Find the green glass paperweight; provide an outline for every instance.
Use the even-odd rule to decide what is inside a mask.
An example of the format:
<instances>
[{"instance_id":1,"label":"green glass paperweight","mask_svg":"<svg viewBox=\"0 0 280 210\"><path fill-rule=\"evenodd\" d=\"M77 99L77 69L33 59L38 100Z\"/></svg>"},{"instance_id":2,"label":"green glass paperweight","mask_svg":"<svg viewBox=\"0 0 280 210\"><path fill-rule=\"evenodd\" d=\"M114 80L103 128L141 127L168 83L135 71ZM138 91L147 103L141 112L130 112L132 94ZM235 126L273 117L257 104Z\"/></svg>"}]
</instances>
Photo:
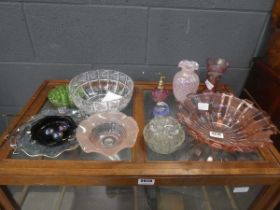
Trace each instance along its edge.
<instances>
[{"instance_id":1,"label":"green glass paperweight","mask_svg":"<svg viewBox=\"0 0 280 210\"><path fill-rule=\"evenodd\" d=\"M69 107L73 106L72 100L71 100L69 96L69 92L68 85L60 85L50 90L48 94L48 98L49 100L54 106L59 107Z\"/></svg>"}]
</instances>

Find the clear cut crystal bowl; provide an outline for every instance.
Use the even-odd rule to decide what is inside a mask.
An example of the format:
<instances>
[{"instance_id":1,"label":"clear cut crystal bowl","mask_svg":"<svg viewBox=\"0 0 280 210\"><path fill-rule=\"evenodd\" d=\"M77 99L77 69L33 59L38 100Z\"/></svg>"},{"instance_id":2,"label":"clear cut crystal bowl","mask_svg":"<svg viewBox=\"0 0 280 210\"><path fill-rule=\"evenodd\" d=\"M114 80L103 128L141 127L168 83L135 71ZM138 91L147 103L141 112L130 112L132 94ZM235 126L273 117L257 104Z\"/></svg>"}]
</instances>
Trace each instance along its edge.
<instances>
[{"instance_id":1,"label":"clear cut crystal bowl","mask_svg":"<svg viewBox=\"0 0 280 210\"><path fill-rule=\"evenodd\" d=\"M106 156L115 156L120 151L126 148L130 148L134 146L139 130L137 123L132 117L129 117L122 113L117 111L112 111L110 112L106 112L94 114L80 123L76 131L76 137L81 147L84 152L89 153L94 152L102 154Z\"/></svg>"},{"instance_id":2,"label":"clear cut crystal bowl","mask_svg":"<svg viewBox=\"0 0 280 210\"><path fill-rule=\"evenodd\" d=\"M174 118L170 116L159 116L161 117L156 117L151 120L145 127L144 130L144 139L148 147L153 151L160 154L168 154L172 153L178 149L181 146L185 139L185 134L183 129L179 122Z\"/></svg>"},{"instance_id":3,"label":"clear cut crystal bowl","mask_svg":"<svg viewBox=\"0 0 280 210\"><path fill-rule=\"evenodd\" d=\"M183 104L179 104L178 107L177 117L180 122L185 125L187 130L194 138L215 148L225 150L231 152L239 151L240 152L250 152L254 150L258 147L262 147L271 143L270 136L278 131L276 128L271 122L269 116L264 112L253 106L253 103L247 100L243 100L228 94L222 93L205 93L201 94L190 94Z\"/></svg>"},{"instance_id":4,"label":"clear cut crystal bowl","mask_svg":"<svg viewBox=\"0 0 280 210\"><path fill-rule=\"evenodd\" d=\"M133 92L134 84L133 80L127 75L121 72L116 71L112 70L96 70L94 71L90 71L80 74L76 76L70 81L69 86L69 90L70 96L75 105L82 111L89 115L95 113L110 111L119 111L125 108L131 100Z\"/></svg>"}]
</instances>

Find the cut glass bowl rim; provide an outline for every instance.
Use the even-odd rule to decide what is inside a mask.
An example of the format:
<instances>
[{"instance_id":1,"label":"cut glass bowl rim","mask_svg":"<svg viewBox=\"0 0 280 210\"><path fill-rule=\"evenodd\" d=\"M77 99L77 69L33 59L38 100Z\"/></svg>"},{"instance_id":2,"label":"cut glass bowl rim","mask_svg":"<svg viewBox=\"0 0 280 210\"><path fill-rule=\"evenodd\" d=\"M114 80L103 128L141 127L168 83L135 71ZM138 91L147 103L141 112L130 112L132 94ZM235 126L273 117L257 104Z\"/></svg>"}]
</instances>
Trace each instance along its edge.
<instances>
[{"instance_id":1,"label":"cut glass bowl rim","mask_svg":"<svg viewBox=\"0 0 280 210\"><path fill-rule=\"evenodd\" d=\"M79 74L72 78L69 83L69 95L71 99L78 109L79 109L89 115L91 115L97 113L112 111L120 111L124 109L129 103L132 97L134 88L134 82L130 76L120 71L111 69L93 69L95 70L90 70ZM92 106L96 106L93 104L105 104L107 108L99 111L98 112L97 108L93 108L94 111L90 111L85 108L83 102L81 105L81 101L87 101L77 95L76 93L78 88L80 88L82 84L83 85L91 81L99 80L101 78L92 78L91 75L95 73L99 75L104 72L108 72L108 76L110 74L118 74L124 76L129 81L131 86L128 90L130 90L124 95L122 95L122 97L117 99L113 99L109 101L104 102L99 102L97 101L92 103ZM119 102L122 101L126 101L125 105L120 105L116 108L111 108L110 103L111 102ZM80 83L80 81L79 81L82 77L86 77L87 79L80 84L78 85L74 83Z\"/></svg>"},{"instance_id":2,"label":"cut glass bowl rim","mask_svg":"<svg viewBox=\"0 0 280 210\"><path fill-rule=\"evenodd\" d=\"M217 149L222 149L231 152L251 152L259 148L272 143L270 136L277 133L277 128L271 121L269 116L262 110L255 107L252 102L246 99L241 99L236 97L232 94L224 93L219 93L203 92L205 93L192 94L188 95L187 99L182 103L178 104L178 108L177 117L180 123L184 125L189 133L197 140L210 146ZM237 140L226 138L209 136L211 130L209 129L207 134L203 130L202 119L206 116L211 116L211 120L216 117L219 119L218 113L217 115L211 115L210 106L220 107L224 107L228 112L225 113L223 120L228 120L228 123L233 123L228 125L233 125L229 129L235 126L238 128L239 124L242 129L236 130L235 134L241 135L243 131L247 138ZM198 110L198 103L206 103L207 99L209 103L209 110ZM234 107L236 116L231 116L228 113L231 113L230 109L234 111ZM222 102L220 105L213 100L220 98ZM221 121L221 125L223 125L225 121ZM197 120L192 122L191 118ZM211 131L215 132L216 127ZM255 134L255 141L253 138ZM200 114L202 118L199 118ZM254 129L253 131L248 129ZM227 113L229 116L226 116Z\"/></svg>"},{"instance_id":3,"label":"cut glass bowl rim","mask_svg":"<svg viewBox=\"0 0 280 210\"><path fill-rule=\"evenodd\" d=\"M138 125L134 118L127 115L121 112L117 111L112 111L108 112L97 113L92 115L86 119L81 122L78 126L76 132L76 137L79 143L82 150L87 153L91 153L95 152L109 157L116 155L122 150L128 148L132 148L136 142L139 131ZM98 126L105 123L109 123L114 122L121 124L125 128L128 135L122 140L120 144L116 145L116 147L108 148L102 149L104 148L98 148L91 142L90 137L92 130ZM107 118L109 115L114 115L115 119L111 117Z\"/></svg>"}]
</instances>

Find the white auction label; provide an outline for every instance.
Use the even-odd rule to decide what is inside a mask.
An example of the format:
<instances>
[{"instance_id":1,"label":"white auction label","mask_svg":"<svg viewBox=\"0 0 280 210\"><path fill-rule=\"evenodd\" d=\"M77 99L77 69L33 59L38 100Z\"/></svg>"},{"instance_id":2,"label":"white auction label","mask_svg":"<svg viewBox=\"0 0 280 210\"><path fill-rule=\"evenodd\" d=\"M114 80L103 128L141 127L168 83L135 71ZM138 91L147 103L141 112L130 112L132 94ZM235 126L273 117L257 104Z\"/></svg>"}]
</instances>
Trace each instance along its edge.
<instances>
[{"instance_id":1,"label":"white auction label","mask_svg":"<svg viewBox=\"0 0 280 210\"><path fill-rule=\"evenodd\" d=\"M121 98L123 97L120 95L118 95L112 92L108 91L105 96L102 100L102 102L107 102L120 99Z\"/></svg>"},{"instance_id":2,"label":"white auction label","mask_svg":"<svg viewBox=\"0 0 280 210\"><path fill-rule=\"evenodd\" d=\"M140 178L138 180L138 185L154 185L155 183L155 179Z\"/></svg>"},{"instance_id":3,"label":"white auction label","mask_svg":"<svg viewBox=\"0 0 280 210\"><path fill-rule=\"evenodd\" d=\"M223 133L219 132L210 131L210 136L212 137L219 138L223 139L224 137Z\"/></svg>"},{"instance_id":4,"label":"white auction label","mask_svg":"<svg viewBox=\"0 0 280 210\"><path fill-rule=\"evenodd\" d=\"M205 83L206 87L210 90L212 90L214 86L209 80L206 80Z\"/></svg>"},{"instance_id":5,"label":"white auction label","mask_svg":"<svg viewBox=\"0 0 280 210\"><path fill-rule=\"evenodd\" d=\"M249 191L249 187L247 186L245 187L235 187L233 190L234 193L244 193Z\"/></svg>"},{"instance_id":6,"label":"white auction label","mask_svg":"<svg viewBox=\"0 0 280 210\"><path fill-rule=\"evenodd\" d=\"M210 104L206 103L199 102L198 105L198 110L205 110L205 111L209 110L209 105Z\"/></svg>"}]
</instances>

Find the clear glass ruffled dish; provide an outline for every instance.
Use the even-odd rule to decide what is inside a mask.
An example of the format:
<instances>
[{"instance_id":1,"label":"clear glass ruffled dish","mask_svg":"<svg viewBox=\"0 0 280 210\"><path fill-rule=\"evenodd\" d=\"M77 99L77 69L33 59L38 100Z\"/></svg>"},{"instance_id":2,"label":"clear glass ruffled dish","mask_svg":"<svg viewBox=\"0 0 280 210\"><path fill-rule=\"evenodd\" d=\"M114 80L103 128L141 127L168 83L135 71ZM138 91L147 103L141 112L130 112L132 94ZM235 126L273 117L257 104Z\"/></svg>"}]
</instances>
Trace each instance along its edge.
<instances>
[{"instance_id":1,"label":"clear glass ruffled dish","mask_svg":"<svg viewBox=\"0 0 280 210\"><path fill-rule=\"evenodd\" d=\"M22 152L31 157L38 157L42 156L51 158L55 158L62 154L63 152L73 150L79 147L79 145L75 137L75 133L77 125L84 117L76 110L67 110L63 113L56 110L45 110L39 114L34 116L28 121L23 124L14 130L9 137L11 147L14 148L14 154Z\"/></svg>"},{"instance_id":2,"label":"clear glass ruffled dish","mask_svg":"<svg viewBox=\"0 0 280 210\"><path fill-rule=\"evenodd\" d=\"M258 148L272 143L270 136L276 134L277 130L266 113L258 109L249 101L240 99L232 95L221 93L204 93L200 94L190 94L183 104L179 104L177 115L178 119L186 128L189 133L197 140L207 144L214 148L221 149L231 152L251 152Z\"/></svg>"}]
</instances>

